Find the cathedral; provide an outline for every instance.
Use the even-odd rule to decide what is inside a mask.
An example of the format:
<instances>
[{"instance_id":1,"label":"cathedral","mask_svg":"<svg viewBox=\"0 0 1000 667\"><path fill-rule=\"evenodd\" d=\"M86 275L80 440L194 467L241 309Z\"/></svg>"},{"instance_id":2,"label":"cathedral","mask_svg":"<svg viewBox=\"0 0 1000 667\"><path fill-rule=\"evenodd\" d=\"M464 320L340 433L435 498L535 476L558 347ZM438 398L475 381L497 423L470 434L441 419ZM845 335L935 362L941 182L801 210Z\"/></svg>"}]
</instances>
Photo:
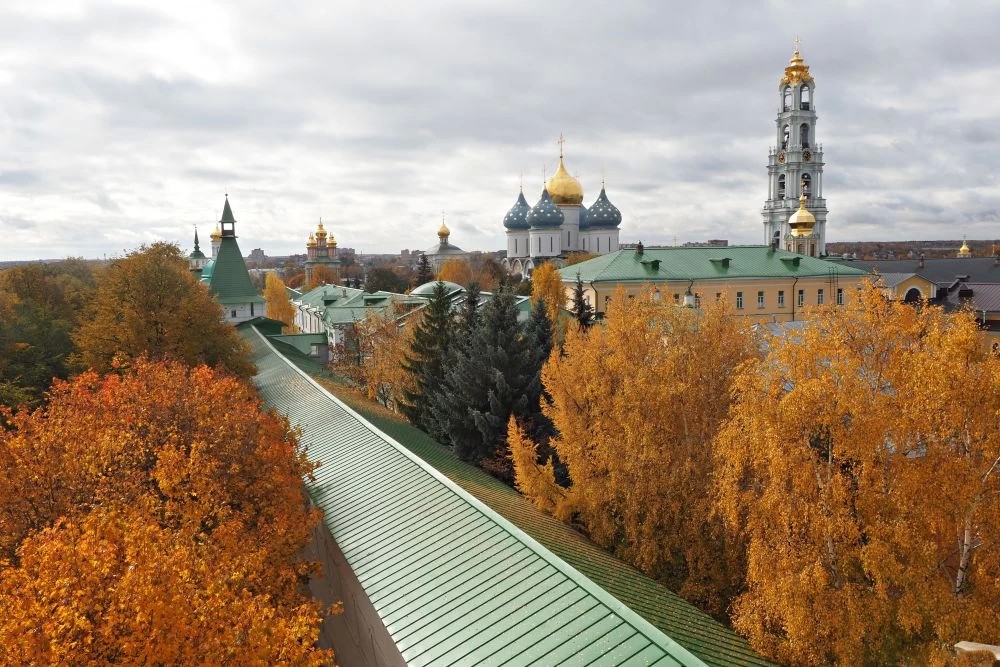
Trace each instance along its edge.
<instances>
[{"instance_id":1,"label":"cathedral","mask_svg":"<svg viewBox=\"0 0 1000 667\"><path fill-rule=\"evenodd\" d=\"M326 231L323 225L322 219L320 219L317 229L309 235L306 245L307 257L304 265L305 269L305 281L307 285L312 283L314 273L318 267L323 266L329 268L332 277L338 275L341 264L338 254L337 243L334 236Z\"/></svg>"},{"instance_id":2,"label":"cathedral","mask_svg":"<svg viewBox=\"0 0 1000 667\"><path fill-rule=\"evenodd\" d=\"M620 211L608 199L603 182L599 196L588 209L582 204L584 196L581 184L565 168L562 147L563 141L560 137L560 155L558 169L546 183L538 201L533 207L528 204L522 189L514 205L503 219L507 240L507 255L503 262L504 269L513 274L530 275L541 262L552 261L561 266L563 257L572 252L586 252L601 255L619 250L619 228L622 218Z\"/></svg>"},{"instance_id":3,"label":"cathedral","mask_svg":"<svg viewBox=\"0 0 1000 667\"><path fill-rule=\"evenodd\" d=\"M766 244L808 256L822 256L826 254L825 239L827 213L826 202L823 196L823 146L816 141L816 123L815 82L801 55L797 40L794 52L779 83L779 109L776 121L776 147L770 148L768 163L768 197L762 211Z\"/></svg>"}]
</instances>

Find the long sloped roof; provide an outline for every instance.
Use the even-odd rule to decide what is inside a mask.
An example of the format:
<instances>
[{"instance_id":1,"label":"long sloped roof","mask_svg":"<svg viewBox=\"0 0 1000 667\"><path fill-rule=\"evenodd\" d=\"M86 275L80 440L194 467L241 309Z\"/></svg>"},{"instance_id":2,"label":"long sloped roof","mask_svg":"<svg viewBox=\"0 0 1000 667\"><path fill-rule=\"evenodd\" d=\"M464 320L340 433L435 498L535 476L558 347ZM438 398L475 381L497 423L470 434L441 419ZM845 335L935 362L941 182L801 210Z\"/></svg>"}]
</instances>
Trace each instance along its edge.
<instances>
[{"instance_id":1,"label":"long sloped roof","mask_svg":"<svg viewBox=\"0 0 1000 667\"><path fill-rule=\"evenodd\" d=\"M264 400L299 425L310 456L324 463L307 487L316 504L323 509L326 524L408 664L415 665L700 665L704 663L515 526L351 410L283 357L254 329L246 333L254 349L257 386Z\"/></svg>"}]
</instances>

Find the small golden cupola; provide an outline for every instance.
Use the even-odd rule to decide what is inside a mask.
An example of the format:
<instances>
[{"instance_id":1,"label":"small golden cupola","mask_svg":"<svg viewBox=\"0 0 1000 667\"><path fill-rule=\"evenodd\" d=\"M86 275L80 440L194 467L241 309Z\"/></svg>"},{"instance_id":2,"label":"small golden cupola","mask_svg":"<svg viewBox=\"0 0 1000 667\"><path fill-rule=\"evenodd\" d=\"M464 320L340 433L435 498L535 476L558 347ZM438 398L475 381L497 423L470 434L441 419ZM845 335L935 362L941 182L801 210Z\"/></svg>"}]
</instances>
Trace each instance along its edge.
<instances>
[{"instance_id":1,"label":"small golden cupola","mask_svg":"<svg viewBox=\"0 0 1000 667\"><path fill-rule=\"evenodd\" d=\"M307 241L307 247L311 248L316 246L317 244L315 237L315 235L311 232Z\"/></svg>"},{"instance_id":2,"label":"small golden cupola","mask_svg":"<svg viewBox=\"0 0 1000 667\"><path fill-rule=\"evenodd\" d=\"M566 170L563 160L563 148L564 138L560 134L560 156L557 170L544 186L554 203L560 206L577 206L581 205L584 195L581 183Z\"/></svg>"},{"instance_id":3,"label":"small golden cupola","mask_svg":"<svg viewBox=\"0 0 1000 667\"><path fill-rule=\"evenodd\" d=\"M795 49L789 61L789 65L785 69L784 75L779 83L782 85L796 85L802 83L811 83L813 78L809 70L809 66L805 64L800 52L798 38L796 38Z\"/></svg>"},{"instance_id":4,"label":"small golden cupola","mask_svg":"<svg viewBox=\"0 0 1000 667\"><path fill-rule=\"evenodd\" d=\"M210 238L214 241L221 240L222 236L221 230L219 224L217 223L215 228L211 234L210 233Z\"/></svg>"},{"instance_id":5,"label":"small golden cupola","mask_svg":"<svg viewBox=\"0 0 1000 667\"><path fill-rule=\"evenodd\" d=\"M318 226L316 231L315 236L318 241L321 241L327 237L327 233L323 225L322 219L320 218Z\"/></svg>"},{"instance_id":6,"label":"small golden cupola","mask_svg":"<svg viewBox=\"0 0 1000 667\"><path fill-rule=\"evenodd\" d=\"M970 247L968 246L967 241L965 236L963 236L963 244L959 250L957 257L960 258L968 258L972 256Z\"/></svg>"},{"instance_id":7,"label":"small golden cupola","mask_svg":"<svg viewBox=\"0 0 1000 667\"><path fill-rule=\"evenodd\" d=\"M803 191L799 199L800 204L799 209L792 214L789 218L788 223L792 235L796 237L803 237L808 236L812 233L816 223L816 218L806 207L806 196Z\"/></svg>"},{"instance_id":8,"label":"small golden cupola","mask_svg":"<svg viewBox=\"0 0 1000 667\"><path fill-rule=\"evenodd\" d=\"M446 224L442 215L442 223L437 233L439 240L442 244L447 244L450 235L450 231Z\"/></svg>"}]
</instances>

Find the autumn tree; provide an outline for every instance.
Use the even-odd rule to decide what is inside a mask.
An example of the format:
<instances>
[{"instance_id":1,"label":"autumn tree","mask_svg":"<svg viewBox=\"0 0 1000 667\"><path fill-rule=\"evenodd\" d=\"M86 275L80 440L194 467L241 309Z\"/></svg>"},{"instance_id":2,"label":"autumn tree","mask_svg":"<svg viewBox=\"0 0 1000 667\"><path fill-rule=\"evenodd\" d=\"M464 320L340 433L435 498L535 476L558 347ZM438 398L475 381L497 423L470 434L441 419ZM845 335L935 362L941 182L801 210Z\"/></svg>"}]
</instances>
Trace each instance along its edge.
<instances>
[{"instance_id":1,"label":"autumn tree","mask_svg":"<svg viewBox=\"0 0 1000 667\"><path fill-rule=\"evenodd\" d=\"M54 378L67 378L71 368L69 358L74 348L71 335L84 315L84 310L94 291L94 263L72 259L50 264L32 263L0 271L0 405L37 407Z\"/></svg>"},{"instance_id":2,"label":"autumn tree","mask_svg":"<svg viewBox=\"0 0 1000 667\"><path fill-rule=\"evenodd\" d=\"M303 288L304 292L310 291L320 286L328 284L337 285L340 281L339 271L335 267L322 264L316 264L311 268L309 279L305 284Z\"/></svg>"},{"instance_id":3,"label":"autumn tree","mask_svg":"<svg viewBox=\"0 0 1000 667\"><path fill-rule=\"evenodd\" d=\"M334 365L339 373L349 378L373 400L392 410L399 410L399 404L405 393L414 391L413 376L404 369L406 355L410 348L412 331L400 319L401 312L394 308L384 311L371 313L355 324L350 344L351 349L337 350L337 360Z\"/></svg>"},{"instance_id":4,"label":"autumn tree","mask_svg":"<svg viewBox=\"0 0 1000 667\"><path fill-rule=\"evenodd\" d=\"M160 660L188 662L193 641L201 661L280 662L293 655L312 665L328 656L311 648L322 616L300 588L311 567L297 559L318 517L303 504L302 478L313 471L286 419L264 411L251 385L205 366L192 369L175 362L153 362L139 358L126 370L100 377L91 371L53 387L47 406L9 416L9 429L0 432L0 604L8 612L0 616L0 640L14 664L76 662L142 662L154 655Z\"/></svg>"},{"instance_id":5,"label":"autumn tree","mask_svg":"<svg viewBox=\"0 0 1000 667\"><path fill-rule=\"evenodd\" d=\"M437 281L428 304L422 311L418 322L413 330L409 348L404 357L403 368L409 376L408 388L404 390L400 408L410 421L436 437L444 438L446 434L436 428L436 422L431 411L431 402L441 385L445 371L444 360L454 336L454 327L451 310L451 300L443 282Z\"/></svg>"},{"instance_id":6,"label":"autumn tree","mask_svg":"<svg viewBox=\"0 0 1000 667\"><path fill-rule=\"evenodd\" d=\"M531 295L533 302L542 301L546 306L549 319L553 322L557 321L566 304L566 291L557 268L550 262L545 262L535 269L531 278Z\"/></svg>"},{"instance_id":7,"label":"autumn tree","mask_svg":"<svg viewBox=\"0 0 1000 667\"><path fill-rule=\"evenodd\" d=\"M509 424L509 439L518 488L536 504L564 520L578 522L595 541L711 612L720 614L741 582L740 549L731 547L708 494L716 463L709 445L727 414L732 372L758 351L745 322L733 316L725 303L715 303L700 311L659 304L650 291L630 300L620 289L611 302L603 327L569 329L562 353L551 355L541 374L552 403L542 405L557 431L550 444L572 481L568 488L558 484L555 468L519 423Z\"/></svg>"},{"instance_id":8,"label":"autumn tree","mask_svg":"<svg viewBox=\"0 0 1000 667\"><path fill-rule=\"evenodd\" d=\"M78 349L77 362L101 372L110 371L116 357L133 358L144 354L152 358L171 358L193 365L204 364L222 366L234 373L247 377L253 372L245 344L233 327L224 321L221 308L205 286L192 276L187 262L176 245L156 243L132 252L113 262L101 272L83 324L72 335Z\"/></svg>"},{"instance_id":9,"label":"autumn tree","mask_svg":"<svg viewBox=\"0 0 1000 667\"><path fill-rule=\"evenodd\" d=\"M102 507L76 520L62 519L21 544L19 567L5 568L0 579L0 602L6 610L0 621L0 640L5 648L0 665L55 664L274 664L328 665L330 652L314 649L319 630L317 609L304 600L300 606L277 605L266 591L253 592L242 585L242 574L256 565L253 558L244 558L239 549L212 542L195 542L159 525L134 509Z\"/></svg>"},{"instance_id":10,"label":"autumn tree","mask_svg":"<svg viewBox=\"0 0 1000 667\"><path fill-rule=\"evenodd\" d=\"M567 267L598 257L599 256L594 253L582 251L568 253L562 266Z\"/></svg>"},{"instance_id":11,"label":"autumn tree","mask_svg":"<svg viewBox=\"0 0 1000 667\"><path fill-rule=\"evenodd\" d=\"M404 276L388 267L377 267L369 269L365 277L365 290L371 293L382 291L397 293L401 293L405 292L409 285L409 280Z\"/></svg>"},{"instance_id":12,"label":"autumn tree","mask_svg":"<svg viewBox=\"0 0 1000 667\"><path fill-rule=\"evenodd\" d=\"M472 269L468 261L458 258L451 258L442 263L438 271L437 280L441 281L452 282L463 286L468 284L473 278L473 274Z\"/></svg>"},{"instance_id":13,"label":"autumn tree","mask_svg":"<svg viewBox=\"0 0 1000 667\"><path fill-rule=\"evenodd\" d=\"M807 327L769 342L762 362L745 366L736 378L732 418L717 440L720 510L733 528L741 531L748 543L747 591L734 604L734 624L758 649L783 662L794 664L926 664L946 661L950 647L960 639L997 644L1000 634L1000 459L1000 361L986 352L971 313L947 314L937 307L887 301L870 285L847 305L815 309Z\"/></svg>"},{"instance_id":14,"label":"autumn tree","mask_svg":"<svg viewBox=\"0 0 1000 667\"><path fill-rule=\"evenodd\" d=\"M295 324L295 308L289 298L285 285L275 272L267 272L264 293L266 304L266 317L283 322L286 326L281 330L285 333L298 333L298 328Z\"/></svg>"}]
</instances>

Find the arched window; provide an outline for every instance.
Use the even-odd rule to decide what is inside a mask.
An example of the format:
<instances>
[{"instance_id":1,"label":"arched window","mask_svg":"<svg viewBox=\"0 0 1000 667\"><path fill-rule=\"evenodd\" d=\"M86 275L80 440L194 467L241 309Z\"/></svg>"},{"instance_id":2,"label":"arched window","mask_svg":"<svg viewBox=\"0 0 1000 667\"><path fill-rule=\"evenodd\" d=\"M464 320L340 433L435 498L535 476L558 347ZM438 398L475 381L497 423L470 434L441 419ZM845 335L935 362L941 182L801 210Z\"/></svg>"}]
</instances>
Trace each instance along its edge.
<instances>
[{"instance_id":1,"label":"arched window","mask_svg":"<svg viewBox=\"0 0 1000 667\"><path fill-rule=\"evenodd\" d=\"M807 173L803 174L801 179L802 183L802 191L809 199L812 195L811 180L811 175Z\"/></svg>"},{"instance_id":2,"label":"arched window","mask_svg":"<svg viewBox=\"0 0 1000 667\"><path fill-rule=\"evenodd\" d=\"M919 303L922 299L922 294L918 288L912 286L906 293L904 297L904 302L911 303Z\"/></svg>"},{"instance_id":3,"label":"arched window","mask_svg":"<svg viewBox=\"0 0 1000 667\"><path fill-rule=\"evenodd\" d=\"M781 200L785 198L786 182L786 178L784 174L778 176L777 193L777 199Z\"/></svg>"},{"instance_id":4,"label":"arched window","mask_svg":"<svg viewBox=\"0 0 1000 667\"><path fill-rule=\"evenodd\" d=\"M787 111L791 110L792 106L792 92L790 88L786 86L783 93L783 99L782 110Z\"/></svg>"},{"instance_id":5,"label":"arched window","mask_svg":"<svg viewBox=\"0 0 1000 667\"><path fill-rule=\"evenodd\" d=\"M800 90L800 108L803 110L810 110L811 96L810 89L807 85L803 85Z\"/></svg>"},{"instance_id":6,"label":"arched window","mask_svg":"<svg viewBox=\"0 0 1000 667\"><path fill-rule=\"evenodd\" d=\"M789 138L789 129L788 125L784 125L782 132L782 137L781 148L786 149L788 144Z\"/></svg>"},{"instance_id":7,"label":"arched window","mask_svg":"<svg viewBox=\"0 0 1000 667\"><path fill-rule=\"evenodd\" d=\"M802 148L809 148L809 128L808 124L804 123L800 127L800 143Z\"/></svg>"}]
</instances>

